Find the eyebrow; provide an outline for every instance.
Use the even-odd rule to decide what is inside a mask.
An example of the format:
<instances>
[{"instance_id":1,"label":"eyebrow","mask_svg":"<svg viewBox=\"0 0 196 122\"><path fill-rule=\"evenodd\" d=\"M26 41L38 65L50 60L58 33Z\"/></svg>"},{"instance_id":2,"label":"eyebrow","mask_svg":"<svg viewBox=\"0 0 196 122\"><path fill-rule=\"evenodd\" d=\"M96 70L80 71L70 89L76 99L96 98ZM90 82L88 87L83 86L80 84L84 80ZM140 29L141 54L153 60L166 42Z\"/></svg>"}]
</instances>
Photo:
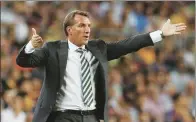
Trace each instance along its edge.
<instances>
[{"instance_id":1,"label":"eyebrow","mask_svg":"<svg viewBox=\"0 0 196 122\"><path fill-rule=\"evenodd\" d=\"M84 23L76 23L76 25L91 25L91 23L86 24Z\"/></svg>"}]
</instances>

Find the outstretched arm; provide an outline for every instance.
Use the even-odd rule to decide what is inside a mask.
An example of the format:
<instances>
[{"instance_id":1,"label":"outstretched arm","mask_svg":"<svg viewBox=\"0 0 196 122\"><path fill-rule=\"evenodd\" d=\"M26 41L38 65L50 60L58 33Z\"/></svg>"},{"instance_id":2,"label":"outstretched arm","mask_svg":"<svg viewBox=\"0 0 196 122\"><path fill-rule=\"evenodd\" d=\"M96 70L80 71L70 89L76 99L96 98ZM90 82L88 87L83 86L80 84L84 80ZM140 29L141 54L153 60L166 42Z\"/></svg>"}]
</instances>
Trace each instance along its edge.
<instances>
[{"instance_id":1,"label":"outstretched arm","mask_svg":"<svg viewBox=\"0 0 196 122\"><path fill-rule=\"evenodd\" d=\"M160 30L154 32L143 34L137 35L121 41L109 43L105 44L107 45L107 59L110 60L116 59L120 57L121 56L125 55L129 53L137 51L142 48L147 46L151 46L155 43L162 40L165 37L174 35L179 34L180 34L186 29L186 25L184 23L172 24L171 25L169 18L167 21Z\"/></svg>"}]
</instances>

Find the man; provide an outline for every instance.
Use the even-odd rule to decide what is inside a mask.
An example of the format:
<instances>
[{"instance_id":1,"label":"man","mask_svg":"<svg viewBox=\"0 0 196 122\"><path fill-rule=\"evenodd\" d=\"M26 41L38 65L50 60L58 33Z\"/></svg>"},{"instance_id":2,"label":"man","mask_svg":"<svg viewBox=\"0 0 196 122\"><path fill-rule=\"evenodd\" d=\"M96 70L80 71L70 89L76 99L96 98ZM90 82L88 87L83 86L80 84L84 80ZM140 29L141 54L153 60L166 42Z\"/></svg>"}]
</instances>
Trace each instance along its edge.
<instances>
[{"instance_id":1,"label":"man","mask_svg":"<svg viewBox=\"0 0 196 122\"><path fill-rule=\"evenodd\" d=\"M90 31L91 24L89 14L84 11L75 10L71 12L66 16L63 24L65 33L67 37L66 41L62 40L51 42L47 42L42 46L44 42L41 37L37 34L35 29L32 29L33 35L29 43L22 48L17 57L16 61L19 66L26 67L35 67L44 66L45 71L44 72L45 75L42 88L34 114L33 122L97 122L100 120L104 120L107 122L107 86L107 71L108 73L107 65L107 61L115 59L128 53L134 52L143 47L150 46L161 40L163 36L168 36L181 33L186 27L184 23L176 24L170 24L169 19L160 30L150 33L143 34L131 37L122 41L111 43L107 43L101 40L93 40L89 41Z\"/></svg>"}]
</instances>

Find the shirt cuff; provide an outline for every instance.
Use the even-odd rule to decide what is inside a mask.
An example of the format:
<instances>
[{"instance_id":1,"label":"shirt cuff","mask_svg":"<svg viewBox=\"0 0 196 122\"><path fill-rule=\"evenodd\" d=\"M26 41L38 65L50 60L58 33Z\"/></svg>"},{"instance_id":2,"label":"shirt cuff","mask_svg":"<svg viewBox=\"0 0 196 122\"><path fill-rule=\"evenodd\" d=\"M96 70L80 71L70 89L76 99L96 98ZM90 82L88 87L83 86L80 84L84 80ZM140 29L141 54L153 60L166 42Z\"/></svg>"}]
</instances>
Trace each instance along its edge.
<instances>
[{"instance_id":1,"label":"shirt cuff","mask_svg":"<svg viewBox=\"0 0 196 122\"><path fill-rule=\"evenodd\" d=\"M158 42L162 40L161 33L161 31L159 30L153 32L152 33L151 31L150 36L153 42L154 43Z\"/></svg>"},{"instance_id":2,"label":"shirt cuff","mask_svg":"<svg viewBox=\"0 0 196 122\"><path fill-rule=\"evenodd\" d=\"M29 42L25 47L25 53L30 54L28 53L33 53L35 49L32 44L30 40Z\"/></svg>"}]
</instances>

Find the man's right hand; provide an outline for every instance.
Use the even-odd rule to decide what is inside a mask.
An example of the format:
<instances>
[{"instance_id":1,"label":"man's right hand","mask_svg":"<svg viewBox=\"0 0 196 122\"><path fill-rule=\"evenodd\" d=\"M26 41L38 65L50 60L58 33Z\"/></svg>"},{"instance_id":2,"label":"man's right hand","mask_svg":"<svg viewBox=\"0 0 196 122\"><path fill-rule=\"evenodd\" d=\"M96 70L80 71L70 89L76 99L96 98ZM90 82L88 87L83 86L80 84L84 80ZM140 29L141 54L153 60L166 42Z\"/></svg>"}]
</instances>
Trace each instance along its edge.
<instances>
[{"instance_id":1,"label":"man's right hand","mask_svg":"<svg viewBox=\"0 0 196 122\"><path fill-rule=\"evenodd\" d=\"M32 27L33 36L32 34L31 42L34 48L38 48L42 47L42 46L44 42L42 38L37 34L35 29L33 28Z\"/></svg>"}]
</instances>

